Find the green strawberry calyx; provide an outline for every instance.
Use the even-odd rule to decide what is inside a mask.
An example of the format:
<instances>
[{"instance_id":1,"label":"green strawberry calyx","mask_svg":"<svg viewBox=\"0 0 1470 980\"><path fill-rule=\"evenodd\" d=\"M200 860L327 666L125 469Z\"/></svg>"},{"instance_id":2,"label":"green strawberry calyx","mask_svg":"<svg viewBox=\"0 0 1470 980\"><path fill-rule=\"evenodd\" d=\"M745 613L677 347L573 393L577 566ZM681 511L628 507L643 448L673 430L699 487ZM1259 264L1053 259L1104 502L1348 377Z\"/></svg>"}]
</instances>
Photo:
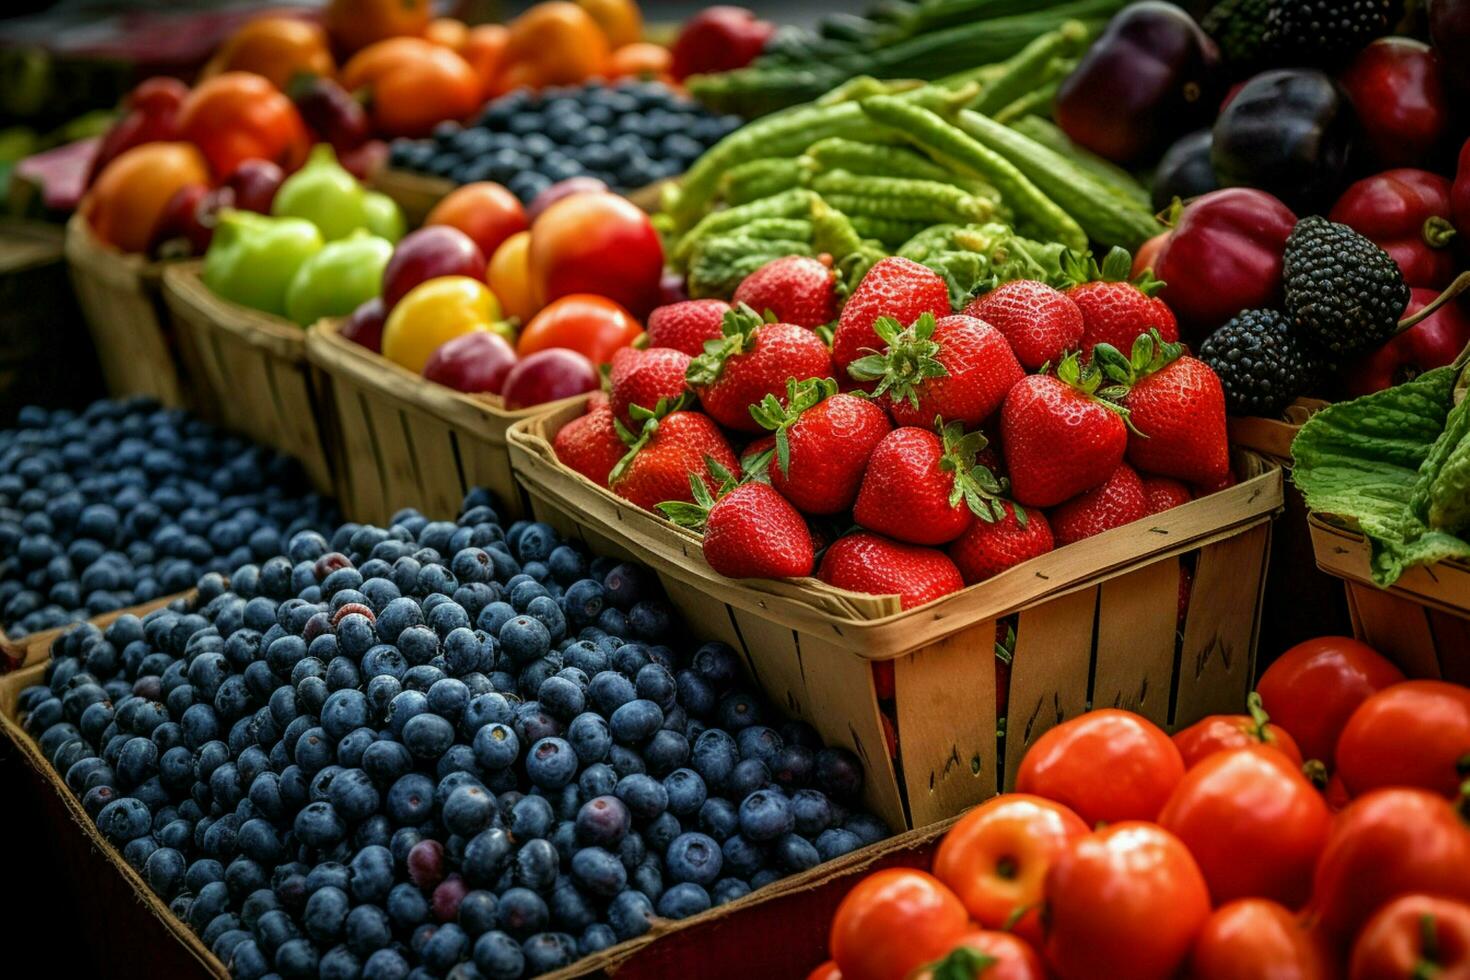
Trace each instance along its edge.
<instances>
[{"instance_id":1,"label":"green strawberry calyx","mask_svg":"<svg viewBox=\"0 0 1470 980\"><path fill-rule=\"evenodd\" d=\"M717 490L712 494L701 475L697 473L691 473L689 479L693 501L666 501L656 506L669 520L677 525L695 530L702 530L708 522L709 514L719 499L725 496L737 486L746 481L742 479L737 480L725 467L712 457L705 455L705 461L708 472L715 480L719 481Z\"/></svg>"},{"instance_id":2,"label":"green strawberry calyx","mask_svg":"<svg viewBox=\"0 0 1470 980\"><path fill-rule=\"evenodd\" d=\"M1130 353L1126 356L1111 344L1099 343L1094 348L1092 358L1093 363L1106 379L1126 388L1130 389L1143 379L1160 371L1181 357L1185 351L1182 344L1164 341L1155 327L1135 338Z\"/></svg>"},{"instance_id":3,"label":"green strawberry calyx","mask_svg":"<svg viewBox=\"0 0 1470 980\"><path fill-rule=\"evenodd\" d=\"M768 394L759 402L750 406L750 414L757 423L775 435L775 447L752 458L744 468L749 472L764 470L774 454L783 476L789 476L790 454L788 431L800 418L803 413L839 391L837 382L830 378L811 378L800 381L793 377L787 380L787 392L784 405L774 394Z\"/></svg>"},{"instance_id":4,"label":"green strawberry calyx","mask_svg":"<svg viewBox=\"0 0 1470 980\"><path fill-rule=\"evenodd\" d=\"M673 399L661 398L653 409L638 405L629 405L628 415L637 425L637 432L633 431L615 416L613 420L615 432L628 450L609 473L609 486L622 477L637 455L657 434L661 420L682 408L685 403L682 395Z\"/></svg>"},{"instance_id":5,"label":"green strawberry calyx","mask_svg":"<svg viewBox=\"0 0 1470 980\"><path fill-rule=\"evenodd\" d=\"M939 465L942 471L952 474L952 486L948 505L955 507L964 502L974 515L987 523L1002 521L1006 518L1006 481L995 476L989 468L976 462L977 454L989 444L981 430L965 433L963 423L956 421L947 423L936 417L935 423L941 437L942 453ZM1024 527L1026 522L1025 509L1011 505L1019 524Z\"/></svg>"},{"instance_id":6,"label":"green strawberry calyx","mask_svg":"<svg viewBox=\"0 0 1470 980\"><path fill-rule=\"evenodd\" d=\"M1132 425L1128 408L1121 401L1130 389L1129 385L1114 383L1104 386L1104 381L1108 380L1099 366L1096 357L1084 363L1080 352L1074 351L1065 355L1055 368L1055 376L1066 385L1121 417L1131 430L1136 432ZM1046 372L1048 366L1043 366L1042 373ZM1107 345L1099 344L1099 348Z\"/></svg>"},{"instance_id":7,"label":"green strawberry calyx","mask_svg":"<svg viewBox=\"0 0 1470 980\"><path fill-rule=\"evenodd\" d=\"M1154 297L1167 285L1155 277L1150 269L1146 269L1137 276L1130 279L1132 264L1132 255L1125 249L1115 246L1107 254L1100 265L1090 251L1064 250L1060 257L1061 281L1067 285L1078 285L1094 282L1129 282L1147 297Z\"/></svg>"},{"instance_id":8,"label":"green strawberry calyx","mask_svg":"<svg viewBox=\"0 0 1470 980\"><path fill-rule=\"evenodd\" d=\"M722 337L705 341L704 352L692 360L686 372L686 380L690 386L708 386L714 384L721 376L728 359L750 351L757 344L757 331L768 322L774 322L774 315L769 319L764 318L748 305L743 303L725 313L722 323Z\"/></svg>"},{"instance_id":9,"label":"green strawberry calyx","mask_svg":"<svg viewBox=\"0 0 1470 980\"><path fill-rule=\"evenodd\" d=\"M882 353L875 351L852 362L847 369L855 380L880 382L873 393L874 397L888 396L895 401L907 401L916 409L919 404L919 392L927 380L949 376L949 372L938 359L942 344L932 338L938 322L933 314L926 312L907 328L891 317L880 317L874 321L873 330L886 346Z\"/></svg>"}]
</instances>

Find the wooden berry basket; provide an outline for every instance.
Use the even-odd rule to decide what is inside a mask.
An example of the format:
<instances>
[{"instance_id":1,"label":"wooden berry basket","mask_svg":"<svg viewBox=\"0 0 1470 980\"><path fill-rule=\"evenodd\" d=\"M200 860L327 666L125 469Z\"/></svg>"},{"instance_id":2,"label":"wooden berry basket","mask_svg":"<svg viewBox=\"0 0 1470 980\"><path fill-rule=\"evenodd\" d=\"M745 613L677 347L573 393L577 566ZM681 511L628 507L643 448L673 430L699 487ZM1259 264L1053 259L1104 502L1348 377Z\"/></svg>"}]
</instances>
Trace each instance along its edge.
<instances>
[{"instance_id":1,"label":"wooden berry basket","mask_svg":"<svg viewBox=\"0 0 1470 980\"><path fill-rule=\"evenodd\" d=\"M1251 684L1272 517L1282 509L1282 468L1254 453L1237 454L1237 486L1039 557L981 584L904 613L895 598L846 593L814 580L730 580L713 571L703 559L699 537L625 501L556 461L550 438L581 409L572 403L518 423L510 431L511 458L537 518L586 541L595 552L624 554L653 566L675 606L702 636L731 643L773 702L815 726L827 742L849 746L865 764L867 804L894 827L927 827L1007 788L1027 747L1048 728L1093 706L1125 706L1171 729L1213 713L1239 711ZM993 650L997 620L1018 613L1006 735L999 737ZM894 662L898 760L888 752L870 663ZM1182 629L1177 633L1182 559L1193 561L1193 584Z\"/></svg>"},{"instance_id":2,"label":"wooden berry basket","mask_svg":"<svg viewBox=\"0 0 1470 980\"><path fill-rule=\"evenodd\" d=\"M10 637L0 623L0 674L38 663L46 659L53 641L76 624L70 624L20 637ZM89 618L88 622L100 627L105 627L119 617L129 614L141 616L152 610L189 595L191 590L159 598L141 604Z\"/></svg>"},{"instance_id":3,"label":"wooden berry basket","mask_svg":"<svg viewBox=\"0 0 1470 980\"><path fill-rule=\"evenodd\" d=\"M197 356L200 369L195 392L206 413L222 425L299 460L312 485L318 490L329 494L333 487L328 450L322 435L331 428L322 416L323 400L318 397L306 350L306 330L288 320L219 298L202 282L200 261L171 264L163 273L163 295L175 333Z\"/></svg>"},{"instance_id":4,"label":"wooden berry basket","mask_svg":"<svg viewBox=\"0 0 1470 980\"><path fill-rule=\"evenodd\" d=\"M514 411L505 409L499 396L466 394L434 383L341 336L338 322L323 320L307 331L307 351L332 429L327 441L332 453L332 472L339 505L347 519L386 525L392 513L413 505L432 518L453 519L469 489L480 485L493 491L505 510L502 516L515 518L527 512L521 492L512 476L505 432L515 422L563 403Z\"/></svg>"},{"instance_id":5,"label":"wooden berry basket","mask_svg":"<svg viewBox=\"0 0 1470 980\"><path fill-rule=\"evenodd\" d=\"M384 167L372 174L368 182L373 189L385 194L398 204L411 228L419 226L437 203L460 185L448 179ZM665 185L679 178L670 178L624 194L631 201L646 212L653 213L659 210Z\"/></svg>"},{"instance_id":6,"label":"wooden berry basket","mask_svg":"<svg viewBox=\"0 0 1470 980\"><path fill-rule=\"evenodd\" d=\"M1386 589L1373 583L1370 570L1371 545L1360 532L1321 515L1313 514L1308 521L1318 567L1344 584L1354 635L1397 663L1407 675L1417 678L1442 679L1470 686L1470 563L1451 561L1407 568L1394 585Z\"/></svg>"},{"instance_id":7,"label":"wooden berry basket","mask_svg":"<svg viewBox=\"0 0 1470 980\"><path fill-rule=\"evenodd\" d=\"M1279 418L1253 417L1229 417L1228 422L1229 437L1232 445L1258 453L1280 462L1284 466L1289 467L1292 459L1290 447L1302 425L1313 415L1331 403L1322 400L1309 398L1299 398L1288 404Z\"/></svg>"},{"instance_id":8,"label":"wooden berry basket","mask_svg":"<svg viewBox=\"0 0 1470 980\"><path fill-rule=\"evenodd\" d=\"M65 239L65 254L77 300L90 332L108 391L115 396L148 396L168 407L195 408L191 380L198 376L197 361L188 345L174 335L162 304L162 273L166 263L151 261L142 255L124 253L100 243L79 213L68 221Z\"/></svg>"}]
</instances>

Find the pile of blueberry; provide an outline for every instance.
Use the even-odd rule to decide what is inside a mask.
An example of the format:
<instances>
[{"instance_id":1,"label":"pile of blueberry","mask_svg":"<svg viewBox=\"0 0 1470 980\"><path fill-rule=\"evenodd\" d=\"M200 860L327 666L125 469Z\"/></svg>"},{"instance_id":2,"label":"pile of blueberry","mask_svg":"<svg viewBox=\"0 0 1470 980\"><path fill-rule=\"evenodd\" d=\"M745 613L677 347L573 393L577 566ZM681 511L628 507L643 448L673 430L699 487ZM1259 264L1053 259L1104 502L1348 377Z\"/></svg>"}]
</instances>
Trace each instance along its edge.
<instances>
[{"instance_id":1,"label":"pile of blueberry","mask_svg":"<svg viewBox=\"0 0 1470 980\"><path fill-rule=\"evenodd\" d=\"M147 400L97 401L82 411L23 408L16 428L0 432L0 627L16 638L183 591L208 572L222 572L281 553L290 536L303 528L331 528L338 521L331 503L307 491L298 466L288 458L221 431L181 411L164 409Z\"/></svg>"},{"instance_id":2,"label":"pile of blueberry","mask_svg":"<svg viewBox=\"0 0 1470 980\"><path fill-rule=\"evenodd\" d=\"M884 824L856 808L863 776L852 753L823 747L809 725L780 721L745 688L736 653L721 643L683 649L683 630L645 567L589 557L539 522L502 526L486 493L474 491L456 524L401 511L388 529L346 524L328 540L313 531L296 533L281 556L200 580L197 599L99 628L84 623L55 642L44 682L19 697L23 723L106 837L241 980L271 975L372 980L514 978L541 974L646 932L655 918L685 918L884 837Z\"/></svg>"},{"instance_id":3,"label":"pile of blueberry","mask_svg":"<svg viewBox=\"0 0 1470 980\"><path fill-rule=\"evenodd\" d=\"M489 103L471 126L443 123L429 140L397 140L390 150L391 167L448 178L459 184L490 180L501 183L527 203L552 183L575 176L595 176L618 191L634 190L684 172L707 149L742 124L739 117L714 115L694 101L657 82L628 81L613 83L593 81L579 87L515 91Z\"/></svg>"}]
</instances>

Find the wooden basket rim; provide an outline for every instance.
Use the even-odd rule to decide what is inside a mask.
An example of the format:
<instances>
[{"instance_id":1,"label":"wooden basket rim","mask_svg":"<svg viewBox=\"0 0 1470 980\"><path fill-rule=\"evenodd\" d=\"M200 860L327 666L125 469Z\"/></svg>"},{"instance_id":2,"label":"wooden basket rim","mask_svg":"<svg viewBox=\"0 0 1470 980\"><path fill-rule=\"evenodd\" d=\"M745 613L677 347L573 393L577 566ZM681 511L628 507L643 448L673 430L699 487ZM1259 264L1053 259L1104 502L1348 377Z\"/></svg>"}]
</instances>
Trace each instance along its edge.
<instances>
[{"instance_id":1,"label":"wooden basket rim","mask_svg":"<svg viewBox=\"0 0 1470 980\"><path fill-rule=\"evenodd\" d=\"M14 274L61 261L65 259L65 229L61 226L49 223L13 218L0 218L0 275ZM20 254L19 259L13 253L18 245ZM11 250L12 254L4 254L7 248Z\"/></svg>"},{"instance_id":2,"label":"wooden basket rim","mask_svg":"<svg viewBox=\"0 0 1470 980\"><path fill-rule=\"evenodd\" d=\"M154 283L159 281L165 268L177 260L153 260L140 253L126 253L103 243L97 238L81 213L77 211L67 221L64 242L64 253L68 263L79 267L88 275L98 276L109 282L139 280Z\"/></svg>"},{"instance_id":3,"label":"wooden basket rim","mask_svg":"<svg viewBox=\"0 0 1470 980\"><path fill-rule=\"evenodd\" d=\"M37 661L37 653L44 653L55 639L67 631L85 622L103 628L124 615L141 616L176 600L189 597L195 591L191 589L160 597L138 604L17 638L8 635L0 623L0 650L6 651L6 656L11 657L10 651L18 651L20 662L16 669L28 667ZM0 676L6 669L0 665Z\"/></svg>"}]
</instances>

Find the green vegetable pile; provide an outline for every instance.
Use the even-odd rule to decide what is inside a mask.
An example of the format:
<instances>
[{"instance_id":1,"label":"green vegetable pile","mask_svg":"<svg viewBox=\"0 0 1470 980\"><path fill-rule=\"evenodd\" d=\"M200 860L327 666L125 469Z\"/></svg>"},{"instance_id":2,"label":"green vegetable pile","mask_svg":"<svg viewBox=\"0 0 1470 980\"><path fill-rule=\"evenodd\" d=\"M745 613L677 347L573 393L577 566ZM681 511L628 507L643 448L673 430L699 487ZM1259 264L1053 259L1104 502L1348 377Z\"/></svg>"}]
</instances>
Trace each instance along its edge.
<instances>
[{"instance_id":1,"label":"green vegetable pile","mask_svg":"<svg viewBox=\"0 0 1470 980\"><path fill-rule=\"evenodd\" d=\"M1371 568L1374 581L1384 586L1392 585L1408 566L1470 557L1470 413L1470 370L1467 365L1468 350L1453 364L1433 370L1410 382L1323 409L1303 426L1292 446L1294 462L1293 479L1312 511L1351 521L1367 538L1372 546Z\"/></svg>"},{"instance_id":2,"label":"green vegetable pile","mask_svg":"<svg viewBox=\"0 0 1470 980\"><path fill-rule=\"evenodd\" d=\"M1077 147L1049 121L1030 112L1002 121L1000 110L1045 89L1056 63L1069 63L1086 48L1092 34L1084 23L1071 20L1036 38L1008 60L937 83L853 78L816 101L757 120L721 141L692 166L679 188L668 191L661 220L674 266L687 273L691 295L727 297L746 274L780 256L830 254L849 286L878 259L893 253L926 263L947 278L957 306L981 281L1022 277L1057 278L1062 250L1121 246L1131 251L1161 230L1142 188L1131 176ZM1035 101L1044 111L1050 98Z\"/></svg>"},{"instance_id":3,"label":"green vegetable pile","mask_svg":"<svg viewBox=\"0 0 1470 980\"><path fill-rule=\"evenodd\" d=\"M1054 30L1067 20L1078 20L1096 32L1127 0L885 0L863 16L840 12L823 18L816 32L784 27L768 44L761 56L748 68L690 79L689 90L702 102L720 111L754 117L813 100L852 77L939 79L977 65L1008 59L1039 36ZM986 113L1002 113L1009 104L1029 94L1020 92L985 108ZM1058 64L1052 86L1069 72L1071 64Z\"/></svg>"}]
</instances>

